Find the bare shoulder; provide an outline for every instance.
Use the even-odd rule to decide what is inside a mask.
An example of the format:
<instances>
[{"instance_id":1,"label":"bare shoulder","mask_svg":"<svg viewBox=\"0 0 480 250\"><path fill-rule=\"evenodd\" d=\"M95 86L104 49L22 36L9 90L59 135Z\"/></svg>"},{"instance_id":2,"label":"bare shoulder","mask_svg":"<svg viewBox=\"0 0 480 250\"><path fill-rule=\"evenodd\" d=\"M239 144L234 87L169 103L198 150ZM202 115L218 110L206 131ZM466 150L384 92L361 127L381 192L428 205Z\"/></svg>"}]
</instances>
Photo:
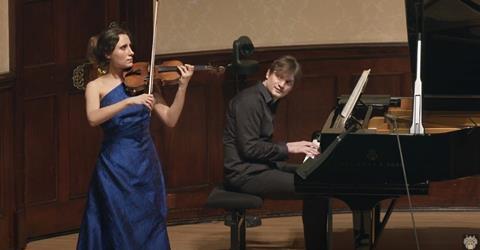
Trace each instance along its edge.
<instances>
[{"instance_id":1,"label":"bare shoulder","mask_svg":"<svg viewBox=\"0 0 480 250\"><path fill-rule=\"evenodd\" d=\"M100 93L101 86L101 82L100 78L96 78L96 79L89 82L86 86L85 92L85 96L99 95Z\"/></svg>"},{"instance_id":2,"label":"bare shoulder","mask_svg":"<svg viewBox=\"0 0 480 250\"><path fill-rule=\"evenodd\" d=\"M86 87L88 90L88 88L92 89L93 88L98 89L100 84L101 84L101 79L99 78L97 78L93 80L88 83L87 83Z\"/></svg>"}]
</instances>

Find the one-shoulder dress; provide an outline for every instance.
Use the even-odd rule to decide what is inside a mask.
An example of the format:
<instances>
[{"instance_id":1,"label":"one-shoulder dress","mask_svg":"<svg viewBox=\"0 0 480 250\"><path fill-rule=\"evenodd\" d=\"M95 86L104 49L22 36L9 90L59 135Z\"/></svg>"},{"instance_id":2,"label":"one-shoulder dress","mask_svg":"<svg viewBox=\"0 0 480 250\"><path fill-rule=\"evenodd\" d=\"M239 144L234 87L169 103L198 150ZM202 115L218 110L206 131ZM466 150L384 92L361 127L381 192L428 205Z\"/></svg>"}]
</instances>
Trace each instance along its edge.
<instances>
[{"instance_id":1,"label":"one-shoulder dress","mask_svg":"<svg viewBox=\"0 0 480 250\"><path fill-rule=\"evenodd\" d=\"M150 134L149 126L150 122L150 111L143 105L133 105L124 109L102 125L104 137L100 153L97 160L90 184L86 206L77 244L77 250L165 250L170 249L166 226L167 207L164 181L160 162ZM128 98L122 82L101 99L101 108Z\"/></svg>"}]
</instances>

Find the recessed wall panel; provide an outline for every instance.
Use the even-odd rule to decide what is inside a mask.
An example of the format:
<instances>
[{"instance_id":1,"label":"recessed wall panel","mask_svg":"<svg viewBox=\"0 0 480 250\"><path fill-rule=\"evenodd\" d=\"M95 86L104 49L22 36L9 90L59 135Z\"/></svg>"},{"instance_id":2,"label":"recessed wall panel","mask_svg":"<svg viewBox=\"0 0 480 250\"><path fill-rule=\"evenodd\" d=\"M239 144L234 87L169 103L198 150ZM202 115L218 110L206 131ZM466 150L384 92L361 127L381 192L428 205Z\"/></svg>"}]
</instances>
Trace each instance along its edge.
<instances>
[{"instance_id":1,"label":"recessed wall panel","mask_svg":"<svg viewBox=\"0 0 480 250\"><path fill-rule=\"evenodd\" d=\"M53 62L55 57L55 49L54 30L52 1L32 1L24 4L23 35L23 59L25 67L49 63Z\"/></svg>"},{"instance_id":2,"label":"recessed wall panel","mask_svg":"<svg viewBox=\"0 0 480 250\"><path fill-rule=\"evenodd\" d=\"M24 117L25 122L24 125L24 143L25 159L24 157L26 181L25 182L26 191L25 196L25 204L30 205L38 203L45 203L53 201L57 198L57 176L58 160L57 128L58 116L55 108L56 104L56 100L55 96L48 96L25 100L24 106L25 110Z\"/></svg>"},{"instance_id":3,"label":"recessed wall panel","mask_svg":"<svg viewBox=\"0 0 480 250\"><path fill-rule=\"evenodd\" d=\"M69 96L69 125L68 127L70 139L69 152L68 156L69 162L69 197L72 198L84 197L87 193L92 171L93 171L100 148L101 141L103 136L100 127L92 127L88 124L85 112L85 105L84 96L81 94Z\"/></svg>"}]
</instances>

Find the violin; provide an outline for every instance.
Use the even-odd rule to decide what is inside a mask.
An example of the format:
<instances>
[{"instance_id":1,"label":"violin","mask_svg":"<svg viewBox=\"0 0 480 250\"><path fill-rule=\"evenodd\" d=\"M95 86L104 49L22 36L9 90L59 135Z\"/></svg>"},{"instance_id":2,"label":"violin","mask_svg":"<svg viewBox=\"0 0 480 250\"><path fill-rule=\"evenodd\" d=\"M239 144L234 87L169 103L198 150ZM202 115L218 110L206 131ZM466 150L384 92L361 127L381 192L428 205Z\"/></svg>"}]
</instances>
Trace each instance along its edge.
<instances>
[{"instance_id":1,"label":"violin","mask_svg":"<svg viewBox=\"0 0 480 250\"><path fill-rule=\"evenodd\" d=\"M184 64L178 60L168 60L170 61L165 61L161 64L150 67L149 62L140 62L134 63L132 67L126 70L123 75L124 77L125 88L128 95L133 96L139 95L147 92L150 77L153 77L153 81L161 81L162 86L169 85L176 85L181 76L181 74L177 67ZM225 68L221 66L201 65L194 65L194 71L204 71L223 72ZM150 68L153 68L153 74L150 74Z\"/></svg>"}]
</instances>

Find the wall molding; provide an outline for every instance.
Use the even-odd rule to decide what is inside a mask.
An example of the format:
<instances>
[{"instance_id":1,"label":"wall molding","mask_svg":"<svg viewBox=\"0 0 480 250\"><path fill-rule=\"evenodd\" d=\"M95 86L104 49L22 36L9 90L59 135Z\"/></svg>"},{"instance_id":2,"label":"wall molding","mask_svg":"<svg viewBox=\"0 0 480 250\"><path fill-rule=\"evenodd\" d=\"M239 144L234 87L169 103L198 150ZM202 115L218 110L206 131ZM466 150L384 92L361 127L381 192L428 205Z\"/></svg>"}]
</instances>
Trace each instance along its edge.
<instances>
[{"instance_id":1,"label":"wall molding","mask_svg":"<svg viewBox=\"0 0 480 250\"><path fill-rule=\"evenodd\" d=\"M12 72L7 72L9 73L4 73L0 74L0 90L5 89L12 88L14 85L16 78L14 73Z\"/></svg>"},{"instance_id":2,"label":"wall molding","mask_svg":"<svg viewBox=\"0 0 480 250\"><path fill-rule=\"evenodd\" d=\"M330 58L345 58L364 57L367 55L371 55L375 57L393 56L397 56L401 55L405 56L409 56L408 43L386 42L388 43L368 43L346 44L333 44L311 45L276 46L266 47L256 47L252 57L260 53L290 52L301 51L309 51L313 52L313 55L322 55L325 59ZM183 52L175 53L157 54L156 58L160 59L163 58L186 57L195 57L208 56L214 58L221 56L230 55L232 54L232 49L220 49L218 50L213 50L193 52ZM335 50L335 54L331 52Z\"/></svg>"}]
</instances>

